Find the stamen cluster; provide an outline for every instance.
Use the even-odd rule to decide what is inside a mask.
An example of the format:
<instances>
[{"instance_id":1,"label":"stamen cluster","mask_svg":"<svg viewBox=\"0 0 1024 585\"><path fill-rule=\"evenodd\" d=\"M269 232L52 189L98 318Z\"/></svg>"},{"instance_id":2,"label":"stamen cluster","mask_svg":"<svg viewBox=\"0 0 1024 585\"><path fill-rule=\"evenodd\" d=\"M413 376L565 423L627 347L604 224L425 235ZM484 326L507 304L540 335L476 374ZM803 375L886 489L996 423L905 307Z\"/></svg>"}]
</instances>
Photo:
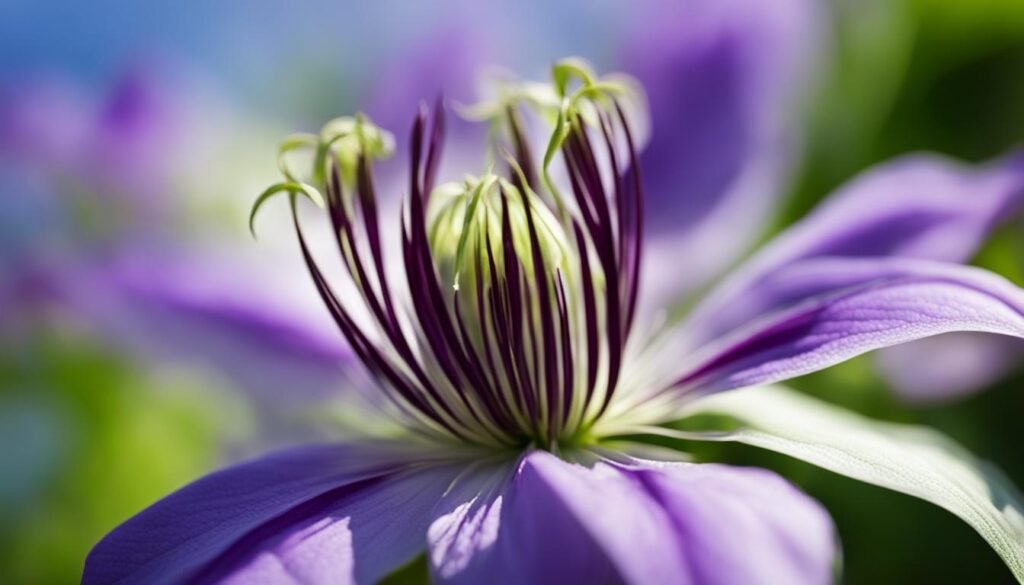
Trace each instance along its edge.
<instances>
[{"instance_id":1,"label":"stamen cluster","mask_svg":"<svg viewBox=\"0 0 1024 585\"><path fill-rule=\"evenodd\" d=\"M634 138L614 85L599 81L575 63L557 65L553 95L548 105L508 94L490 119L510 141L513 155L496 142L504 160L504 177L489 171L456 184L435 185L444 139L444 110L440 99L431 116L422 107L413 124L410 145L409 195L402 206L400 246L404 281L396 282L386 267L372 162L386 153L389 137L363 117L332 122L319 136L303 135L287 143L283 151L305 146L315 153L310 181L299 181L284 162L281 166L287 181L269 188L257 201L252 214L272 193L287 192L291 196L294 225L305 261L319 293L352 348L377 379L390 400L419 430L477 444L517 447L530 443L547 449L585 440L589 427L607 411L618 387L626 345L634 320L641 255L642 195ZM337 295L311 251L295 209L296 196L302 194L326 207L340 256L359 297ZM539 173L520 117L522 104L528 101L554 119L554 128ZM572 199L563 198L551 176L552 161L560 151ZM579 88L569 91L574 78Z\"/></svg>"}]
</instances>

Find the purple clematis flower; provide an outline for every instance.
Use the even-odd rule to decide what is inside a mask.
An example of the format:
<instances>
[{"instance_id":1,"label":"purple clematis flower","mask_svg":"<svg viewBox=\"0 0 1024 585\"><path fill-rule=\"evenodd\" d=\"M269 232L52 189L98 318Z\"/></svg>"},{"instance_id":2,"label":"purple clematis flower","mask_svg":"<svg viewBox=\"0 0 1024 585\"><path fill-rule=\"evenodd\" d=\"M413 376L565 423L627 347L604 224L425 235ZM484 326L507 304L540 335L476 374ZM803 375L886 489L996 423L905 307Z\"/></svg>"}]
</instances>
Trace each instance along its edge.
<instances>
[{"instance_id":1,"label":"purple clematis flower","mask_svg":"<svg viewBox=\"0 0 1024 585\"><path fill-rule=\"evenodd\" d=\"M1023 509L1006 482L936 432L869 421L770 384L823 368L867 351L956 330L1024 337L1024 292L994 274L929 257L952 237L970 239L979 223L929 193L954 191L977 172L933 159L901 161L859 180L737 270L687 321L651 335L637 327L643 254L643 184L630 113L636 108L635 83L620 76L598 77L580 60L556 64L551 85L510 85L490 110L497 129L490 145L505 163L459 182L436 185L444 140L444 107L418 113L411 132L409 190L400 218L381 215L372 168L389 149L388 135L363 116L333 120L319 134L290 136L282 148L283 180L258 198L252 215L274 194L288 193L302 259L334 321L373 377L387 411L406 429L401 438L299 447L239 465L199 480L132 518L98 543L86 561L83 583L359 583L376 581L425 553L432 579L445 583L627 582L632 583L827 583L833 579L837 538L823 507L769 471L679 461L681 452L652 449L645 437L744 442L791 455L849 476L926 499L960 516L988 541L1018 579L1024 578ZM301 196L323 206L343 269L330 270L309 244L297 204ZM1019 194L1024 172L1010 159L989 170L971 189L974 196L995 201ZM534 158L520 117L532 110L553 122L545 154ZM300 173L289 160L294 150L308 151L313 164ZM397 243L381 236L388 220L398 224Z\"/></svg>"}]
</instances>

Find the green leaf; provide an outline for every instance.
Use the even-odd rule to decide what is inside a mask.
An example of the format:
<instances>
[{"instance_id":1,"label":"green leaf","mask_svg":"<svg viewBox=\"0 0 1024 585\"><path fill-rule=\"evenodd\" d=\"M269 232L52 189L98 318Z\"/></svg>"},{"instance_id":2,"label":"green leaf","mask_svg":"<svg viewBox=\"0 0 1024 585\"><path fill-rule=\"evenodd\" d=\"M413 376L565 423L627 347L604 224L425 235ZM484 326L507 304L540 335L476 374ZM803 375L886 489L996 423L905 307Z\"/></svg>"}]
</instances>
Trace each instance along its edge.
<instances>
[{"instance_id":1,"label":"green leaf","mask_svg":"<svg viewBox=\"0 0 1024 585\"><path fill-rule=\"evenodd\" d=\"M680 435L691 439L740 442L785 454L846 476L920 498L948 510L972 526L1000 556L1020 582L1024 582L1024 506L1015 487L993 466L977 459L945 435L924 427L874 421L783 387L756 387L713 395L693 403L687 417L702 415L726 415L740 424L735 429L718 432L685 432Z\"/></svg>"}]
</instances>

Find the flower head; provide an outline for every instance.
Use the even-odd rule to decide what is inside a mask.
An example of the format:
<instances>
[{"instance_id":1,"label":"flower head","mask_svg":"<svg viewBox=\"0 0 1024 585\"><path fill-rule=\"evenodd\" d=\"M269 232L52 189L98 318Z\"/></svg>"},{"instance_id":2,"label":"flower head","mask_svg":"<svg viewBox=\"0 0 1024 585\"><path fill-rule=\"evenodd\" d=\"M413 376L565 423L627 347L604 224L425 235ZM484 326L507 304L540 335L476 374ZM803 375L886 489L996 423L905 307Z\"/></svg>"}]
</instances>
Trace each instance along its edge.
<instances>
[{"instance_id":1,"label":"flower head","mask_svg":"<svg viewBox=\"0 0 1024 585\"><path fill-rule=\"evenodd\" d=\"M634 134L620 99L633 97L630 84L619 77L599 80L584 63L569 60L554 66L554 84L505 87L500 103L474 108L507 132L509 144L493 144L506 174L490 169L458 182L435 185L444 136L443 106L438 102L430 129L425 110L417 115L411 136L409 197L402 210L400 243L404 280L393 283L386 269L372 168L373 159L388 153L388 135L363 116L332 121L317 135L289 139L282 151L301 146L312 150L312 167L303 182L285 160L281 166L287 182L271 187L258 201L253 212L274 192L302 193L325 205L348 277L360 294L343 298L332 291L295 218L304 258L322 297L354 350L377 376L391 401L418 430L483 445L515 447L531 444L556 451L559 444L578 444L607 411L616 394L636 310L641 252L642 193ZM521 119L520 101L528 101L556 122L542 165L533 158ZM572 197L562 196L548 170L557 152L563 158ZM368 314L369 325L357 320Z\"/></svg>"},{"instance_id":2,"label":"flower head","mask_svg":"<svg viewBox=\"0 0 1024 585\"><path fill-rule=\"evenodd\" d=\"M307 446L260 459L204 478L136 516L99 543L87 561L84 582L374 582L425 551L431 576L439 582L826 583L833 577L835 529L818 504L770 472L679 462L686 454L640 458L651 436L677 441L740 441L798 457L828 469L931 501L964 519L990 543L1018 578L1024 579L1023 507L1005 484L947 439L931 431L875 423L769 384L829 366L870 350L951 331L974 331L1024 337L1024 291L992 274L908 252L951 229L982 234L990 216L973 207L937 210L935 200L859 208L845 194L782 236L718 286L683 323L671 323L650 338L639 334L643 199L634 122L636 88L621 77L599 78L583 63L572 59L555 65L550 85L516 84L472 112L495 125L486 170L456 183L436 184L444 139L442 106L417 113L411 134L409 192L397 219L397 253L390 253L372 171L374 160L390 153L390 136L362 115L330 122L321 133L286 139L279 160L284 180L258 196L251 218L274 194L288 194L303 261L333 318L409 432L398 440ZM301 195L324 208L346 276L344 294L314 252L297 211ZM1024 192L1024 171L1012 160L978 172L988 179L974 195L994 202L1012 199ZM535 160L521 117L529 107L550 123L544 154ZM854 184L850 192L863 199L887 193ZM311 162L306 173L291 164L301 150ZM956 180L938 186L956 192Z\"/></svg>"}]
</instances>

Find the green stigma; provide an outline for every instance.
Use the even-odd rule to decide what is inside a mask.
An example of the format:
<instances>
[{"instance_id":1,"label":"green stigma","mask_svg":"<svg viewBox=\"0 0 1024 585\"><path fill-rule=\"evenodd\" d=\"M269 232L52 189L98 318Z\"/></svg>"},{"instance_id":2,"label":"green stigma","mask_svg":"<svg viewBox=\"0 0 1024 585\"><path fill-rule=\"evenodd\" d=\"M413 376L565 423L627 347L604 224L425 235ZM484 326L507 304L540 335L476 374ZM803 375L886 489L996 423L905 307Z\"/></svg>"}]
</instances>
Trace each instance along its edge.
<instances>
[{"instance_id":1,"label":"green stigma","mask_svg":"<svg viewBox=\"0 0 1024 585\"><path fill-rule=\"evenodd\" d=\"M468 176L461 182L446 183L437 187L431 197L428 219L430 223L430 245L443 280L450 282L456 291L465 284L464 279L491 278L491 274L478 274L488 270L487 255L494 255L495 247L500 245L503 231L502 218L507 214L511 237L518 259L529 272L535 270L530 244L530 220L534 222L544 265L549 272L565 265L565 259L570 250L563 228L553 213L529 186L518 187L509 180L489 172L480 177ZM495 258L496 269L503 275L505 267L503 255Z\"/></svg>"}]
</instances>

